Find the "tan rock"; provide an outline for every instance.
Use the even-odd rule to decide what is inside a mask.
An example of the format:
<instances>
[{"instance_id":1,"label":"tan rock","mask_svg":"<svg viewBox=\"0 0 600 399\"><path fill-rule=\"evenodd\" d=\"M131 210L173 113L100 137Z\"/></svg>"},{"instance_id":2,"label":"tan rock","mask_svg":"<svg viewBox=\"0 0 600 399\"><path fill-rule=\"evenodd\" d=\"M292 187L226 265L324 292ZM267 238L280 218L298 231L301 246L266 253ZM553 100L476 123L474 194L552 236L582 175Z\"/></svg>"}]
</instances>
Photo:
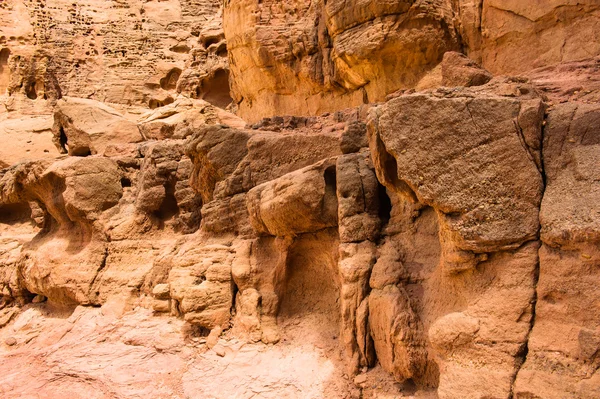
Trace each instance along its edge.
<instances>
[{"instance_id":1,"label":"tan rock","mask_svg":"<svg viewBox=\"0 0 600 399\"><path fill-rule=\"evenodd\" d=\"M474 86L479 86L487 83L492 79L492 75L467 57L460 53L454 52L445 53L441 64L442 70L442 85L450 87L455 86L463 86L467 87Z\"/></svg>"},{"instance_id":2,"label":"tan rock","mask_svg":"<svg viewBox=\"0 0 600 399\"><path fill-rule=\"evenodd\" d=\"M337 200L335 188L335 168L334 159L330 159L281 177L270 182L257 186L248 192L247 203L252 226L259 234L269 234L275 236L294 236L304 233L314 232L337 224Z\"/></svg>"},{"instance_id":3,"label":"tan rock","mask_svg":"<svg viewBox=\"0 0 600 399\"><path fill-rule=\"evenodd\" d=\"M169 285L167 284L157 284L152 290L152 294L155 298L160 299L168 299L170 296Z\"/></svg>"},{"instance_id":4,"label":"tan rock","mask_svg":"<svg viewBox=\"0 0 600 399\"><path fill-rule=\"evenodd\" d=\"M599 237L597 160L599 155L598 129L596 121L600 115L600 110L597 105L573 104L562 104L550 110L544 134L544 162L547 186L542 204L540 217L542 246L539 253L539 280L537 284L537 298L535 318L529 338L527 357L517 376L514 392L518 395L531 395L555 398L567 396L580 398L593 397L599 394L597 379L593 371L598 365L598 321L591 311L598 300L596 285L600 255L598 248Z\"/></svg>"},{"instance_id":5,"label":"tan rock","mask_svg":"<svg viewBox=\"0 0 600 399\"><path fill-rule=\"evenodd\" d=\"M381 3L369 1L360 1L348 8L343 1L318 2L314 4L303 0L295 1L286 6L290 12L278 4L266 6L258 1L239 1L228 2L224 9L224 28L231 59L232 95L239 108L240 115L253 122L264 116L292 114L297 115L307 114L314 115L364 103L380 101L388 94L400 88L415 84L425 71L436 66L446 51L458 48L458 41L454 30L450 5L443 1L397 1ZM256 14L257 18L246 18Z\"/></svg>"},{"instance_id":6,"label":"tan rock","mask_svg":"<svg viewBox=\"0 0 600 399\"><path fill-rule=\"evenodd\" d=\"M136 124L122 116L118 111L102 103L92 100L65 97L58 101L54 116L54 124L52 128L54 144L60 152L78 156L84 156L92 154L102 154L109 144L122 143L136 143L144 140Z\"/></svg>"},{"instance_id":7,"label":"tan rock","mask_svg":"<svg viewBox=\"0 0 600 399\"><path fill-rule=\"evenodd\" d=\"M215 349L218 345L219 340L223 330L220 326L215 326L210 332L206 340L206 344L209 349L214 349L218 354L217 350L220 348Z\"/></svg>"},{"instance_id":8,"label":"tan rock","mask_svg":"<svg viewBox=\"0 0 600 399\"><path fill-rule=\"evenodd\" d=\"M523 143L523 131L541 129L542 119L538 111L538 118L521 118L521 101L509 98L483 93L476 97L455 95L449 98L418 94L399 97L372 112L369 127L371 153L378 178L387 188L413 201L435 207L440 219L442 241L444 245L444 264L450 274L473 266L484 259L480 253L517 247L523 243L536 237L539 227L538 212L543 186L542 178L532 154L540 149L539 143L531 147ZM498 151L503 154L502 158L492 155ZM542 107L541 101L537 99L537 109Z\"/></svg>"}]
</instances>

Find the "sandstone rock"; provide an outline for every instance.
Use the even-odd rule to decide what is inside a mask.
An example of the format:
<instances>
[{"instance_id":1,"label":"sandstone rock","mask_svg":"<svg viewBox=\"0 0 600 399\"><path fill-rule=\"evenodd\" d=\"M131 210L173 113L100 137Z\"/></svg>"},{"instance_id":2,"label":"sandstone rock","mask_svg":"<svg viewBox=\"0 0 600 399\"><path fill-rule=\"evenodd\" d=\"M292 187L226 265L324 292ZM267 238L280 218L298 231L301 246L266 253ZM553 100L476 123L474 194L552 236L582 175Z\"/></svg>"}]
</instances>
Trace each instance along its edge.
<instances>
[{"instance_id":1,"label":"sandstone rock","mask_svg":"<svg viewBox=\"0 0 600 399\"><path fill-rule=\"evenodd\" d=\"M366 125L362 122L356 122L348 124L342 135L340 145L342 153L346 154L351 153L358 152L361 148L368 147L368 141L367 136Z\"/></svg>"},{"instance_id":2,"label":"sandstone rock","mask_svg":"<svg viewBox=\"0 0 600 399\"><path fill-rule=\"evenodd\" d=\"M59 82L57 78L59 69L57 61L52 54L45 49L36 49L33 54L27 56L21 55L10 55L10 49L6 48L8 59L8 68L10 71L8 87L6 88L9 95L15 95L17 94L32 100L40 99L49 100L56 100L62 98L62 92Z\"/></svg>"},{"instance_id":3,"label":"sandstone rock","mask_svg":"<svg viewBox=\"0 0 600 399\"><path fill-rule=\"evenodd\" d=\"M338 158L336 166L336 183L338 203L338 217L340 238L342 242L356 242L368 240L376 243L381 226L381 221L379 217L380 205L380 190L374 169L366 152L355 155L346 155Z\"/></svg>"},{"instance_id":4,"label":"sandstone rock","mask_svg":"<svg viewBox=\"0 0 600 399\"><path fill-rule=\"evenodd\" d=\"M170 139L183 139L191 135L197 130L202 128L206 125L221 124L227 125L234 128L244 128L245 122L235 116L217 108L204 101L198 100L193 100L183 97L178 97L172 103L156 109L142 116L138 121L138 125L140 132L145 139L153 139L157 140Z\"/></svg>"},{"instance_id":5,"label":"sandstone rock","mask_svg":"<svg viewBox=\"0 0 600 399\"><path fill-rule=\"evenodd\" d=\"M526 73L533 84L547 96L550 101L556 104L568 101L579 101L583 103L600 103L600 81L596 77L600 68L600 57L596 57L579 61L563 63L551 66L541 67Z\"/></svg>"},{"instance_id":6,"label":"sandstone rock","mask_svg":"<svg viewBox=\"0 0 600 399\"><path fill-rule=\"evenodd\" d=\"M191 233L197 230L200 224L201 217L200 213L201 201L200 197L190 186L190 177L194 168L190 159L184 155L184 145L182 141L152 142L141 147L143 159L139 173L137 177L135 206L139 210L152 216L160 228L169 223L175 230Z\"/></svg>"},{"instance_id":7,"label":"sandstone rock","mask_svg":"<svg viewBox=\"0 0 600 399\"><path fill-rule=\"evenodd\" d=\"M228 324L230 316L230 311L233 301L231 266L235 253L230 243L199 244L193 240L173 250L172 265L168 277L171 295L177 310L183 314L185 321L209 329Z\"/></svg>"},{"instance_id":8,"label":"sandstone rock","mask_svg":"<svg viewBox=\"0 0 600 399\"><path fill-rule=\"evenodd\" d=\"M169 285L167 284L158 284L152 289L152 294L155 298L160 299L168 299L170 296Z\"/></svg>"},{"instance_id":9,"label":"sandstone rock","mask_svg":"<svg viewBox=\"0 0 600 399\"><path fill-rule=\"evenodd\" d=\"M517 247L525 242L536 238L539 226L538 212L543 186L542 178L532 155L540 145L527 146L523 135L525 131L541 129L542 118L522 118L523 103L519 100L487 94L473 97L465 93L465 97L458 95L448 98L418 94L399 97L373 111L369 129L371 151L378 178L385 186L410 200L434 207L438 213L442 229L441 234L444 246L444 264L450 274L472 267L485 258L481 253ZM491 154L497 151L503 154L502 159ZM536 109L543 107L541 101L537 100ZM449 139L452 145L446 145Z\"/></svg>"},{"instance_id":10,"label":"sandstone rock","mask_svg":"<svg viewBox=\"0 0 600 399\"><path fill-rule=\"evenodd\" d=\"M241 237L253 236L254 232L250 223L248 209L246 203L247 194L243 193L222 199L218 199L205 204L202 208L202 221L201 230L207 232L217 234L233 233Z\"/></svg>"},{"instance_id":11,"label":"sandstone rock","mask_svg":"<svg viewBox=\"0 0 600 399\"><path fill-rule=\"evenodd\" d=\"M156 312L162 313L166 313L170 312L171 308L171 301L167 299L154 299L152 302L152 309Z\"/></svg>"},{"instance_id":12,"label":"sandstone rock","mask_svg":"<svg viewBox=\"0 0 600 399\"><path fill-rule=\"evenodd\" d=\"M479 1L481 13L479 17L480 24L470 25L482 32L481 47L478 47L476 39L471 50L481 55L484 67L494 73L515 74L545 65L550 65L562 62L574 61L599 54L600 48L592 33L598 30L600 6L594 1L575 2L570 0L561 0L534 5L530 3L516 2L507 3L501 0ZM477 7L477 1L466 0L459 3L471 4ZM583 48L580 43L587 43Z\"/></svg>"},{"instance_id":13,"label":"sandstone rock","mask_svg":"<svg viewBox=\"0 0 600 399\"><path fill-rule=\"evenodd\" d=\"M215 326L210 332L206 340L206 344L209 349L215 350L218 354L217 350L219 350L218 345L217 346L221 334L224 330L219 326Z\"/></svg>"},{"instance_id":14,"label":"sandstone rock","mask_svg":"<svg viewBox=\"0 0 600 399\"><path fill-rule=\"evenodd\" d=\"M9 323L14 317L17 313L17 309L15 308L6 308L1 310L0 311L0 327L3 327Z\"/></svg>"},{"instance_id":15,"label":"sandstone rock","mask_svg":"<svg viewBox=\"0 0 600 399\"><path fill-rule=\"evenodd\" d=\"M540 213L542 247L540 251L540 265L535 319L529 340L527 357L517 376L515 394L523 396L530 395L554 398L566 396L582 398L595 396L599 393L594 372L598 364L598 321L589 313L598 297L594 282L598 279L598 265L600 254L598 250L599 232L597 161L600 149L597 120L600 116L600 109L597 105L575 104L562 104L550 110L544 134L544 162L547 186Z\"/></svg>"},{"instance_id":16,"label":"sandstone rock","mask_svg":"<svg viewBox=\"0 0 600 399\"><path fill-rule=\"evenodd\" d=\"M376 246L373 242L366 241L359 243L341 244L339 248L340 252L338 266L341 277L341 333L343 337L348 369L351 374L356 374L360 367L372 366L375 361L375 352L371 336L369 320L370 316L368 302L369 283L368 278L376 259Z\"/></svg>"},{"instance_id":17,"label":"sandstone rock","mask_svg":"<svg viewBox=\"0 0 600 399\"><path fill-rule=\"evenodd\" d=\"M210 1L197 3L175 0L164 2L153 1L139 4L135 1L126 0L117 4L102 2L73 3L58 1L53 3L16 1L1 10L2 34L6 38L2 45L7 50L10 75L8 87L11 93L18 92L37 100L59 98L61 93L66 96L95 99L109 103L132 104L149 106L170 97L174 97L180 91L202 97L206 88L200 85L201 81L210 81L209 76L227 69L226 52L206 49L207 42L199 41L200 30L220 28L219 2ZM184 80L181 85L178 90L179 80ZM100 41L91 40L92 35Z\"/></svg>"},{"instance_id":18,"label":"sandstone rock","mask_svg":"<svg viewBox=\"0 0 600 399\"><path fill-rule=\"evenodd\" d=\"M479 86L488 82L492 79L492 75L490 73L462 54L455 52L446 52L441 64L442 68L442 86L463 86L467 87L474 86Z\"/></svg>"},{"instance_id":19,"label":"sandstone rock","mask_svg":"<svg viewBox=\"0 0 600 399\"><path fill-rule=\"evenodd\" d=\"M78 156L84 156L92 154L102 154L109 144L122 143L139 143L143 138L135 123L126 119L115 110L104 104L97 101L65 97L57 103L52 130L54 136L53 141L58 150L62 153Z\"/></svg>"},{"instance_id":20,"label":"sandstone rock","mask_svg":"<svg viewBox=\"0 0 600 399\"><path fill-rule=\"evenodd\" d=\"M52 115L44 113L51 111L45 111L36 109L37 115L23 115L24 112L15 113L11 112L0 113L0 138L3 144L0 150L0 167L5 168L17 163L29 160L48 158L54 158L60 155L59 151L55 147L52 142L52 134L51 130L53 123Z\"/></svg>"},{"instance_id":21,"label":"sandstone rock","mask_svg":"<svg viewBox=\"0 0 600 399\"><path fill-rule=\"evenodd\" d=\"M119 174L115 163L107 159L97 158L69 158L50 165L41 161L17 165L6 172L0 181L0 198L3 203L18 203L24 201L37 201L45 210L44 239L35 242L21 257L20 273L29 292L37 293L57 301L71 301L87 303L90 301L89 291L98 270L102 269L106 254L104 233L100 220L102 212L117 204L122 194L122 188L119 182ZM66 257L64 247L71 251Z\"/></svg>"},{"instance_id":22,"label":"sandstone rock","mask_svg":"<svg viewBox=\"0 0 600 399\"><path fill-rule=\"evenodd\" d=\"M537 254L538 209L542 192L542 179L533 153L541 147L535 140L541 134L533 134L542 124L539 111L524 115L535 99L526 97L521 100L496 95L485 89L463 97L459 92L447 97L443 95L405 95L392 100L373 112L369 127L371 152L378 178L390 192L393 207L387 231L390 235L372 272L369 300L369 322L377 354L382 366L401 380L411 378L419 384L437 386L440 397L458 397L460 392L469 392L476 397L480 392L500 396L508 396L518 368L507 359L520 356L520 348L525 344L530 325ZM511 292L511 301L497 302L495 290ZM483 140L458 150L471 134ZM454 292L453 300L443 304L434 298ZM522 179L519 189L502 180L509 175L512 182ZM484 275L494 276L494 284L483 287ZM463 318L450 316L465 306L468 310ZM429 255L423 251L439 245L440 252ZM467 173L459 164L468 165L481 165ZM485 151L500 152L503 156L485 155ZM501 85L492 90L514 90ZM428 276L423 283L416 282L424 275ZM499 314L523 315L511 318ZM479 348L478 342L491 343ZM465 110L463 117L456 105ZM486 131L494 134L486 140ZM530 226L526 227L525 218L529 218ZM476 360L477 368L468 365ZM474 291L479 299L472 301ZM478 204L467 205L473 199ZM542 106L537 99L537 110ZM522 167L513 169L520 162Z\"/></svg>"},{"instance_id":23,"label":"sandstone rock","mask_svg":"<svg viewBox=\"0 0 600 399\"><path fill-rule=\"evenodd\" d=\"M541 4L493 0L289 1L257 0L42 1L0 1L0 262L0 337L6 357L0 353L0 397L116 396L285 397L319 398L433 396L441 398L597 398L600 337L597 287L600 252L598 137L600 90L599 6L594 1L555 0Z\"/></svg>"},{"instance_id":24,"label":"sandstone rock","mask_svg":"<svg viewBox=\"0 0 600 399\"><path fill-rule=\"evenodd\" d=\"M450 4L444 1L398 1L379 4L369 1L359 1L350 8L341 1L311 3L301 0L286 7L276 4L265 5L255 1L230 1L224 8L224 29L231 59L232 95L239 108L241 117L253 121L265 116L291 114L298 115L308 113L312 115L369 102L380 101L388 94L407 85L415 84L423 72L436 66L446 51L458 48L458 39L454 29ZM245 18L254 14L257 18Z\"/></svg>"},{"instance_id":25,"label":"sandstone rock","mask_svg":"<svg viewBox=\"0 0 600 399\"><path fill-rule=\"evenodd\" d=\"M553 247L559 246L566 247L580 243L591 243L600 241L600 205L597 200L600 188L597 183L598 179L598 151L600 147L600 140L597 129L600 118L600 109L597 105L577 104L566 104L558 106L549 112L544 138L544 167L546 175L547 186L542 204L540 218L542 225L541 235L544 242Z\"/></svg>"},{"instance_id":26,"label":"sandstone rock","mask_svg":"<svg viewBox=\"0 0 600 399\"><path fill-rule=\"evenodd\" d=\"M229 128L222 126L209 126L201 130L193 136L187 146L186 153L192 160L194 167L190 183L195 190L200 193L204 202L208 204L213 198L213 192L217 183L223 180L233 173L238 165L247 154L247 144L250 134L244 131Z\"/></svg>"},{"instance_id":27,"label":"sandstone rock","mask_svg":"<svg viewBox=\"0 0 600 399\"><path fill-rule=\"evenodd\" d=\"M257 186L248 192L247 203L252 226L259 234L269 234L275 236L294 236L304 233L314 232L337 224L337 210L336 181L334 160L330 159L281 177L270 182Z\"/></svg>"},{"instance_id":28,"label":"sandstone rock","mask_svg":"<svg viewBox=\"0 0 600 399\"><path fill-rule=\"evenodd\" d=\"M218 186L215 195L222 197L250 190L257 185L271 181L284 175L314 164L327 158L335 156L340 154L339 143L339 137L335 134L314 133L310 134L274 134L270 132L263 132L257 131L247 141L247 155L238 165L235 171L228 179ZM263 155L269 152L270 158L266 159Z\"/></svg>"},{"instance_id":29,"label":"sandstone rock","mask_svg":"<svg viewBox=\"0 0 600 399\"><path fill-rule=\"evenodd\" d=\"M214 351L216 355L220 357L224 357L226 353L225 350L225 349L222 345L218 344L211 349Z\"/></svg>"}]
</instances>

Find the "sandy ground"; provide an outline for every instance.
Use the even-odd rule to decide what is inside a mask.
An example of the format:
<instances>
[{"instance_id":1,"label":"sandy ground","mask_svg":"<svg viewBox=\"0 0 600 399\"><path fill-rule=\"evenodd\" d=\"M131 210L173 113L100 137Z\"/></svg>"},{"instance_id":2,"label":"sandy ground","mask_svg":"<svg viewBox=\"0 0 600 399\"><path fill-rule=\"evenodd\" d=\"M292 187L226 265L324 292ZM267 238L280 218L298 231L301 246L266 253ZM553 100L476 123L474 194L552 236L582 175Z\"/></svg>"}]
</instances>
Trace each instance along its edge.
<instances>
[{"instance_id":1,"label":"sandy ground","mask_svg":"<svg viewBox=\"0 0 600 399\"><path fill-rule=\"evenodd\" d=\"M78 307L74 309L61 309L44 303L29 305L9 324L0 330L0 399L45 399L172 398L180 399L283 398L402 398L411 396L377 367L367 373L359 387L345 374L338 336L330 330L310 327L320 322L306 317L283 320L282 340L278 345L251 344L242 342L226 332L218 342L226 350L222 357L205 345L206 338L194 335L182 320L166 316L154 316L150 310L139 308L125 313L116 306L106 305L102 308Z\"/></svg>"}]
</instances>

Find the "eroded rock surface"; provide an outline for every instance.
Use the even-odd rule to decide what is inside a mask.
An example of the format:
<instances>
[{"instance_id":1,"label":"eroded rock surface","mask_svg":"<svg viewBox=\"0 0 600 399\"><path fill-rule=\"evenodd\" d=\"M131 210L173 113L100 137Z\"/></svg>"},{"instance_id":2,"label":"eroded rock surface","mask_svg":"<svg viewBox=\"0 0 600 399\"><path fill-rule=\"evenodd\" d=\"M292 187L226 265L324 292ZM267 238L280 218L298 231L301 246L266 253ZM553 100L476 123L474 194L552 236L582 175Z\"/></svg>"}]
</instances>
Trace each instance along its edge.
<instances>
[{"instance_id":1,"label":"eroded rock surface","mask_svg":"<svg viewBox=\"0 0 600 399\"><path fill-rule=\"evenodd\" d=\"M72 397L267 398L594 398L599 396L600 326L597 287L600 256L600 110L599 7L594 1L506 2L488 0L292 1L115 1L9 0L0 5L0 397Z\"/></svg>"}]
</instances>

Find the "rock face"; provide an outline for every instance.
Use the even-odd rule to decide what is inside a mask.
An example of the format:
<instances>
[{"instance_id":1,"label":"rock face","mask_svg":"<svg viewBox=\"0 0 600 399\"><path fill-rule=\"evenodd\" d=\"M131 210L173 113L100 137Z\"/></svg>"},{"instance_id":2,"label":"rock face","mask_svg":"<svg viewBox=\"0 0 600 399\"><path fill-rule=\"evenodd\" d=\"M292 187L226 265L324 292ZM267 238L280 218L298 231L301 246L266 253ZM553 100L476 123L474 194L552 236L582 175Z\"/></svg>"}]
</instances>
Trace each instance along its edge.
<instances>
[{"instance_id":1,"label":"rock face","mask_svg":"<svg viewBox=\"0 0 600 399\"><path fill-rule=\"evenodd\" d=\"M463 49L466 54L495 74L514 74L561 62L573 61L600 54L600 45L597 37L600 6L594 0L582 1L560 0L538 4L515 1L451 0L403 0L380 2L368 0L355 1L351 8L343 1L317 1L298 0L284 5L253 0L230 0L225 5L223 23L231 58L232 94L242 117L252 121L264 116L287 114L297 115L322 113L370 102L378 102L397 90L415 87L428 71L434 70L446 51Z\"/></svg>"},{"instance_id":2,"label":"rock face","mask_svg":"<svg viewBox=\"0 0 600 399\"><path fill-rule=\"evenodd\" d=\"M585 309L594 309L598 301L598 292L592 288L598 279L598 251L600 224L598 163L600 146L597 123L600 113L599 105L577 104L561 104L549 112L544 140L544 163L547 180L547 185L540 215L541 227L540 274L537 289L537 302L535 320L528 346L529 352L517 380L516 391L518 395L546 397L594 397L600 393L597 374L599 341L598 336L599 321Z\"/></svg>"},{"instance_id":3,"label":"rock face","mask_svg":"<svg viewBox=\"0 0 600 399\"><path fill-rule=\"evenodd\" d=\"M600 8L596 1L509 2L473 0L307 1L206 0L10 1L0 3L0 280L0 396L12 399L27 396L62 397L58 392L75 392L76 397L112 396L357 398L364 397L510 398L594 398L600 396L600 297L597 289L600 261ZM15 376L13 368L26 363L27 375ZM83 366L79 352L90 354Z\"/></svg>"}]
</instances>

